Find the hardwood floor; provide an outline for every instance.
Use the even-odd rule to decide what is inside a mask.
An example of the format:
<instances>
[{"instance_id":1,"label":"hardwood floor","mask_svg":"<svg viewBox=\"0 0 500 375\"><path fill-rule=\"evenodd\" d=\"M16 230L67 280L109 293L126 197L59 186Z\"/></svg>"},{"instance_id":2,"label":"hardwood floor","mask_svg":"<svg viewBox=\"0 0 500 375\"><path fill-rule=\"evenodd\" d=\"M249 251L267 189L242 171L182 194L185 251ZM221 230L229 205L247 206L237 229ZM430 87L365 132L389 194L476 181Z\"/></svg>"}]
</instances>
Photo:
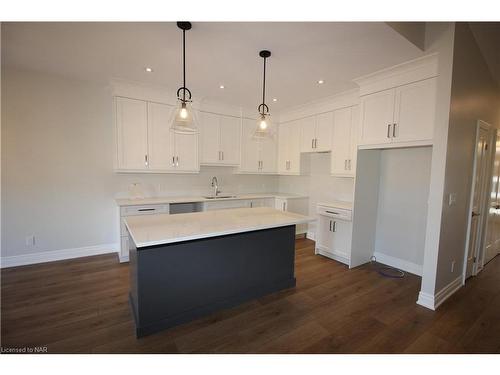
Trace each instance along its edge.
<instances>
[{"instance_id":1,"label":"hardwood floor","mask_svg":"<svg viewBox=\"0 0 500 375\"><path fill-rule=\"evenodd\" d=\"M172 329L140 339L135 338L131 314L128 304L128 265L118 263L115 255L107 255L1 270L1 336L3 348L46 346L49 353L494 353L500 352L500 256L490 262L482 273L471 280L435 312L416 305L415 301L420 287L420 278L409 274L403 279L382 278L370 264L349 271L344 265L314 254L314 242L300 238L296 243L296 288L283 291Z\"/></svg>"}]
</instances>

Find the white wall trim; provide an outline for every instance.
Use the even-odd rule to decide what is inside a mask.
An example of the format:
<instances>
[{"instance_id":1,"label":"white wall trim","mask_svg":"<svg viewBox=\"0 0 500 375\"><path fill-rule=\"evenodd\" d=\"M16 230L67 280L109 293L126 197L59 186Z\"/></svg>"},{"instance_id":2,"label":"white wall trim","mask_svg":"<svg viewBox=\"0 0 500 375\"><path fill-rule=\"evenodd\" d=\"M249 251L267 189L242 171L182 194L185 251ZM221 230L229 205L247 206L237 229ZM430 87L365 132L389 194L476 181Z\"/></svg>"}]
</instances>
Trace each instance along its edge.
<instances>
[{"instance_id":1,"label":"white wall trim","mask_svg":"<svg viewBox=\"0 0 500 375\"><path fill-rule=\"evenodd\" d=\"M430 294L420 291L417 303L422 306L430 309L435 310L450 297L459 289L464 285L462 281L462 275L460 275L434 295L434 296Z\"/></svg>"},{"instance_id":2,"label":"white wall trim","mask_svg":"<svg viewBox=\"0 0 500 375\"><path fill-rule=\"evenodd\" d=\"M436 309L438 307L445 301L459 289L463 286L462 279L462 274L455 279L435 294L434 303Z\"/></svg>"},{"instance_id":3,"label":"white wall trim","mask_svg":"<svg viewBox=\"0 0 500 375\"><path fill-rule=\"evenodd\" d=\"M411 262L398 258L384 254L380 252L374 252L374 256L376 257L376 261L383 264L400 269L407 272L420 276L422 275L422 265Z\"/></svg>"},{"instance_id":4,"label":"white wall trim","mask_svg":"<svg viewBox=\"0 0 500 375\"><path fill-rule=\"evenodd\" d=\"M434 300L434 296L424 292L420 291L419 294L417 302L417 304L432 310L435 310Z\"/></svg>"},{"instance_id":5,"label":"white wall trim","mask_svg":"<svg viewBox=\"0 0 500 375\"><path fill-rule=\"evenodd\" d=\"M106 244L91 246L76 248L65 249L33 253L13 256L0 257L0 268L5 268L26 265L56 261L103 254L118 252L119 246L116 242L111 244Z\"/></svg>"}]
</instances>

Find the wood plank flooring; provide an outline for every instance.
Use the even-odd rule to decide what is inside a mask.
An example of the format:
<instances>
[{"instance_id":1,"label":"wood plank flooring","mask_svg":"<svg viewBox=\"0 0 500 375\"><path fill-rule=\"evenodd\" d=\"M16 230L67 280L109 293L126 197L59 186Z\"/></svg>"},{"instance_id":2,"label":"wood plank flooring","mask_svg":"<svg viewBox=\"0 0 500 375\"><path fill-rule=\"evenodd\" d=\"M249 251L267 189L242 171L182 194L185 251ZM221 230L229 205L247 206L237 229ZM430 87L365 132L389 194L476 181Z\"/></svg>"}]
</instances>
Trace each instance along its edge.
<instances>
[{"instance_id":1,"label":"wood plank flooring","mask_svg":"<svg viewBox=\"0 0 500 375\"><path fill-rule=\"evenodd\" d=\"M128 264L118 264L116 255L105 255L51 263L6 269L1 271L1 347L23 347L46 346L49 353L496 353L500 352L500 256L491 261L480 275L470 281L434 313L415 304L420 285L420 278L409 274L403 279L382 278L375 270L373 265L367 265L351 270L337 262L314 254L314 242L300 238L296 243L296 288L279 292L142 339L135 339L132 318L128 302Z\"/></svg>"}]
</instances>

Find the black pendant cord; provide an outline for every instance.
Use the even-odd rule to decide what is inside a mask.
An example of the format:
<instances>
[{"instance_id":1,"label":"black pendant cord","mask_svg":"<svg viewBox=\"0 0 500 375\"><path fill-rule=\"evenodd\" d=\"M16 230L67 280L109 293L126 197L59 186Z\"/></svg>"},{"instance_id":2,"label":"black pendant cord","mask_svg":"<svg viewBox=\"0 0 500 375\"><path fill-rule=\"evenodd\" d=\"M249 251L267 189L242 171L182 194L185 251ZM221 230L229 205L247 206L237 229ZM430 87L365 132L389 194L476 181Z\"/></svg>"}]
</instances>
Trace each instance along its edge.
<instances>
[{"instance_id":1,"label":"black pendant cord","mask_svg":"<svg viewBox=\"0 0 500 375\"><path fill-rule=\"evenodd\" d=\"M185 91L186 85L186 77L185 54L185 30L183 30L183 88L184 86L183 95L183 102L187 101L186 100L186 89Z\"/></svg>"},{"instance_id":2,"label":"black pendant cord","mask_svg":"<svg viewBox=\"0 0 500 375\"><path fill-rule=\"evenodd\" d=\"M265 97L266 79L266 57L264 57L264 61L263 78L263 98L262 103L263 105L262 114L264 114L265 107L266 107L265 101Z\"/></svg>"}]
</instances>

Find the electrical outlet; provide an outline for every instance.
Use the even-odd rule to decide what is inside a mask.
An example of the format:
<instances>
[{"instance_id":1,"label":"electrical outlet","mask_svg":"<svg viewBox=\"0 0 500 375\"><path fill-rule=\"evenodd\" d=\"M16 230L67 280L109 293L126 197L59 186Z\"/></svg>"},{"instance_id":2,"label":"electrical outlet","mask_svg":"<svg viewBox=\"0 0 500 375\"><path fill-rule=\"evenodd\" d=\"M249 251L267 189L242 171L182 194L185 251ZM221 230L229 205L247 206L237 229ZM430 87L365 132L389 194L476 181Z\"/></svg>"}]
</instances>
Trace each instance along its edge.
<instances>
[{"instance_id":1,"label":"electrical outlet","mask_svg":"<svg viewBox=\"0 0 500 375\"><path fill-rule=\"evenodd\" d=\"M35 245L35 236L33 235L29 235L25 237L25 242L27 247L34 247Z\"/></svg>"},{"instance_id":2,"label":"electrical outlet","mask_svg":"<svg viewBox=\"0 0 500 375\"><path fill-rule=\"evenodd\" d=\"M450 193L449 196L448 205L450 206L454 206L456 204L457 198L457 194L455 193Z\"/></svg>"},{"instance_id":3,"label":"electrical outlet","mask_svg":"<svg viewBox=\"0 0 500 375\"><path fill-rule=\"evenodd\" d=\"M455 265L455 260L452 260L451 265L451 273L455 272L454 271Z\"/></svg>"}]
</instances>

